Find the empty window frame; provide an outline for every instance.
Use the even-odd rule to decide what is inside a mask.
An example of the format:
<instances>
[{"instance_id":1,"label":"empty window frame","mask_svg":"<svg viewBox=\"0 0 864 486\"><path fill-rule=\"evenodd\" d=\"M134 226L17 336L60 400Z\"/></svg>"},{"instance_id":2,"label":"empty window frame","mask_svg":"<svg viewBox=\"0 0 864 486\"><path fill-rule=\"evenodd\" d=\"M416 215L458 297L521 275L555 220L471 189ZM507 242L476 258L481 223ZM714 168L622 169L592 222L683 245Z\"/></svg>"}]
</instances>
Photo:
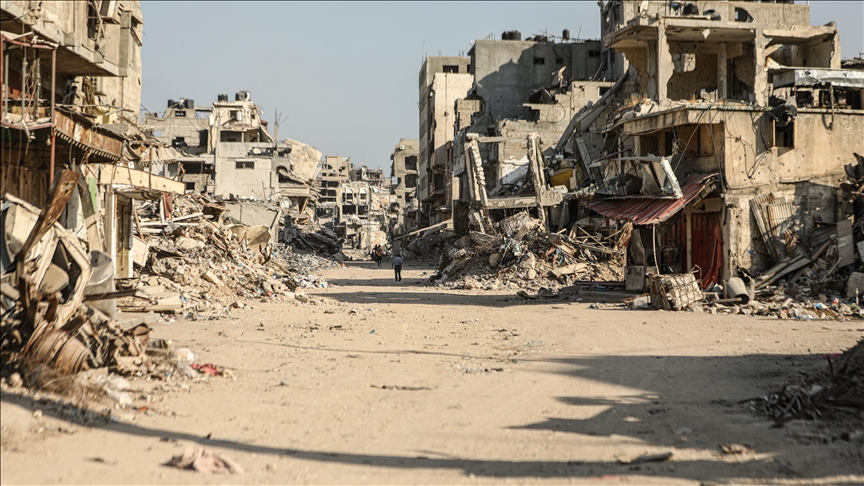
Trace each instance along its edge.
<instances>
[{"instance_id":1,"label":"empty window frame","mask_svg":"<svg viewBox=\"0 0 864 486\"><path fill-rule=\"evenodd\" d=\"M459 66L457 65L444 65L442 69L443 73L459 73Z\"/></svg>"},{"instance_id":2,"label":"empty window frame","mask_svg":"<svg viewBox=\"0 0 864 486\"><path fill-rule=\"evenodd\" d=\"M408 170L417 170L418 164L418 158L416 155L413 155L405 157L405 169Z\"/></svg>"},{"instance_id":3,"label":"empty window frame","mask_svg":"<svg viewBox=\"0 0 864 486\"><path fill-rule=\"evenodd\" d=\"M793 148L795 147L795 122L793 121L781 127L775 122L774 133L774 144L776 147Z\"/></svg>"},{"instance_id":4,"label":"empty window frame","mask_svg":"<svg viewBox=\"0 0 864 486\"><path fill-rule=\"evenodd\" d=\"M533 64L536 65L545 65L545 58L543 57L534 57L533 60Z\"/></svg>"}]
</instances>

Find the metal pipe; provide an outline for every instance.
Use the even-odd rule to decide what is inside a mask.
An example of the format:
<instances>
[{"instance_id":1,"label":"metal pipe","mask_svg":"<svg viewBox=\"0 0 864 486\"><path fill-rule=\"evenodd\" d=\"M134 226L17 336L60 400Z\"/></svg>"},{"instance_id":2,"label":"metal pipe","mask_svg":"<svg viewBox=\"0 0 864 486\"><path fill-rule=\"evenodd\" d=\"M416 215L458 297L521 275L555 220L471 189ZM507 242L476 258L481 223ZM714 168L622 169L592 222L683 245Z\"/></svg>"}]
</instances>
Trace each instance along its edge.
<instances>
[{"instance_id":1,"label":"metal pipe","mask_svg":"<svg viewBox=\"0 0 864 486\"><path fill-rule=\"evenodd\" d=\"M3 71L4 79L3 100L4 104L3 119L5 120L7 116L8 112L8 104L10 91L9 88L9 56L4 55L4 62ZM4 36L3 41L4 46L6 41ZM3 50L5 54L5 47Z\"/></svg>"},{"instance_id":2,"label":"metal pipe","mask_svg":"<svg viewBox=\"0 0 864 486\"><path fill-rule=\"evenodd\" d=\"M35 81L34 102L33 117L34 121L39 119L38 113L41 95L41 87L42 81L41 76L41 72L40 51L36 50L38 51L34 51L35 57Z\"/></svg>"},{"instance_id":3,"label":"metal pipe","mask_svg":"<svg viewBox=\"0 0 864 486\"><path fill-rule=\"evenodd\" d=\"M54 124L55 122L56 85L56 46L52 52L52 66L51 77L52 81L51 102L51 143L49 169L49 188L53 181L55 166L56 136L56 132Z\"/></svg>"},{"instance_id":4,"label":"metal pipe","mask_svg":"<svg viewBox=\"0 0 864 486\"><path fill-rule=\"evenodd\" d=\"M27 49L25 46L22 51L22 73L21 96L21 122L26 126L25 108L24 107L27 94Z\"/></svg>"},{"instance_id":5,"label":"metal pipe","mask_svg":"<svg viewBox=\"0 0 864 486\"><path fill-rule=\"evenodd\" d=\"M48 49L52 50L56 49L56 45L51 43L47 43L47 42L42 45L25 42L18 41L13 39L6 36L1 36L7 43L23 47L28 47L36 49Z\"/></svg>"}]
</instances>

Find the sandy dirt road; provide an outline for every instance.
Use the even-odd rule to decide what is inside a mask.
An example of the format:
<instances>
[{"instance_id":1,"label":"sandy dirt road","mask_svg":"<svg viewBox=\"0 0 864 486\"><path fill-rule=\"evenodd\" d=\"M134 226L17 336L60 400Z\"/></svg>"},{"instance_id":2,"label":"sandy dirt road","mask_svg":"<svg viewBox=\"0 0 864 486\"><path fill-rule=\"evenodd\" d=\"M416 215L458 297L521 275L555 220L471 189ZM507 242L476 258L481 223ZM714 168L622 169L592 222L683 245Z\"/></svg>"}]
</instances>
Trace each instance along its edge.
<instances>
[{"instance_id":1,"label":"sandy dirt road","mask_svg":"<svg viewBox=\"0 0 864 486\"><path fill-rule=\"evenodd\" d=\"M362 262L322 273L334 286L307 292L319 305L257 304L253 310L232 310L231 319L156 324L154 335L191 348L202 361L236 370L236 382L222 377L174 389L152 382L133 380L137 406L147 404L150 412L120 411L121 421L82 426L47 399L37 399L6 390L2 395L3 450L0 474L3 484L254 484L307 483L321 484L490 483L686 484L759 482L804 484L864 481L862 446L841 442L822 444L811 424L795 422L780 430L736 402L776 389L793 373L821 366L821 354L841 352L859 340L864 324L857 322L763 320L752 317L589 308L589 302L568 301L518 302L508 293L445 290L416 284L430 268L406 267L401 284L394 283L391 270ZM161 465L193 444L221 451L245 467L241 476L210 476ZM669 462L620 464L643 454L672 452ZM717 447L729 443L746 444L753 452L723 456Z\"/></svg>"}]
</instances>

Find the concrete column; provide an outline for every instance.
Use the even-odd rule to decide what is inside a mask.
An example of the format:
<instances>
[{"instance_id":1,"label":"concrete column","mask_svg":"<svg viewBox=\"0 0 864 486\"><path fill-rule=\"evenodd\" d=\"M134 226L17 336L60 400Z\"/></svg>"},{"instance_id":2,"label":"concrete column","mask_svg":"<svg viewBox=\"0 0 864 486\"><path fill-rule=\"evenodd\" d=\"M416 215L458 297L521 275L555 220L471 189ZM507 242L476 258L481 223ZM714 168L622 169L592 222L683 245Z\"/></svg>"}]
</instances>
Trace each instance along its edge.
<instances>
[{"instance_id":1,"label":"concrete column","mask_svg":"<svg viewBox=\"0 0 864 486\"><path fill-rule=\"evenodd\" d=\"M756 72L754 80L754 100L757 106L768 106L768 89L766 69L766 48L767 40L762 29L754 29L755 37L754 48Z\"/></svg>"},{"instance_id":2,"label":"concrete column","mask_svg":"<svg viewBox=\"0 0 864 486\"><path fill-rule=\"evenodd\" d=\"M656 57L657 67L657 101L662 103L667 97L667 85L673 73L673 66L672 57L665 32L665 22L661 21L658 26L658 36Z\"/></svg>"},{"instance_id":3,"label":"concrete column","mask_svg":"<svg viewBox=\"0 0 864 486\"><path fill-rule=\"evenodd\" d=\"M647 83L647 97L650 99L657 99L658 94L657 89L657 56L656 54L657 44L649 42L646 49L647 59L648 82Z\"/></svg>"},{"instance_id":4,"label":"concrete column","mask_svg":"<svg viewBox=\"0 0 864 486\"><path fill-rule=\"evenodd\" d=\"M725 99L728 97L727 78L727 53L726 49L727 47L726 43L721 43L718 45L717 64L717 75L718 79L717 84L717 99Z\"/></svg>"},{"instance_id":5,"label":"concrete column","mask_svg":"<svg viewBox=\"0 0 864 486\"><path fill-rule=\"evenodd\" d=\"M841 48L839 36L839 32L835 32L832 38L833 49L831 55L830 67L833 69L841 69Z\"/></svg>"}]
</instances>

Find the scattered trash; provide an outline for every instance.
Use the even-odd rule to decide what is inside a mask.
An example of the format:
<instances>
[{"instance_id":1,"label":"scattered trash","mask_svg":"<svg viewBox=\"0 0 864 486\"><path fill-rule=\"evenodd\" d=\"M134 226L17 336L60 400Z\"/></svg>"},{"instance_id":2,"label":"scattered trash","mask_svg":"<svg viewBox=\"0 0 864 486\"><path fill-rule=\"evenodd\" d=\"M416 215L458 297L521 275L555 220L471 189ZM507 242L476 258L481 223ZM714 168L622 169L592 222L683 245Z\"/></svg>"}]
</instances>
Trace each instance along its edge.
<instances>
[{"instance_id":1,"label":"scattered trash","mask_svg":"<svg viewBox=\"0 0 864 486\"><path fill-rule=\"evenodd\" d=\"M826 357L828 371L819 377L809 377L805 375L795 383L788 384L780 390L763 397L746 400L753 409L770 417L779 425L783 424L797 418L811 419L824 418L831 415L858 414L864 409L864 338L857 345L844 352L836 361Z\"/></svg>"},{"instance_id":2,"label":"scattered trash","mask_svg":"<svg viewBox=\"0 0 864 486\"><path fill-rule=\"evenodd\" d=\"M211 376L218 376L220 373L220 371L216 365L212 364L199 364L195 363L190 365L190 368L204 374Z\"/></svg>"},{"instance_id":3,"label":"scattered trash","mask_svg":"<svg viewBox=\"0 0 864 486\"><path fill-rule=\"evenodd\" d=\"M649 454L645 454L634 458L630 458L625 456L616 457L619 464L624 464L633 465L650 462L663 462L669 460L673 456L673 452L663 452L665 453Z\"/></svg>"},{"instance_id":4,"label":"scattered trash","mask_svg":"<svg viewBox=\"0 0 864 486\"><path fill-rule=\"evenodd\" d=\"M205 448L195 447L190 447L181 455L175 456L165 465L178 468L194 470L201 473L208 474L243 474L244 470L242 466L225 455Z\"/></svg>"},{"instance_id":5,"label":"scattered trash","mask_svg":"<svg viewBox=\"0 0 864 486\"><path fill-rule=\"evenodd\" d=\"M732 455L749 454L754 452L751 448L745 445L732 443L730 444L725 444L720 446L721 453L728 455Z\"/></svg>"}]
</instances>

